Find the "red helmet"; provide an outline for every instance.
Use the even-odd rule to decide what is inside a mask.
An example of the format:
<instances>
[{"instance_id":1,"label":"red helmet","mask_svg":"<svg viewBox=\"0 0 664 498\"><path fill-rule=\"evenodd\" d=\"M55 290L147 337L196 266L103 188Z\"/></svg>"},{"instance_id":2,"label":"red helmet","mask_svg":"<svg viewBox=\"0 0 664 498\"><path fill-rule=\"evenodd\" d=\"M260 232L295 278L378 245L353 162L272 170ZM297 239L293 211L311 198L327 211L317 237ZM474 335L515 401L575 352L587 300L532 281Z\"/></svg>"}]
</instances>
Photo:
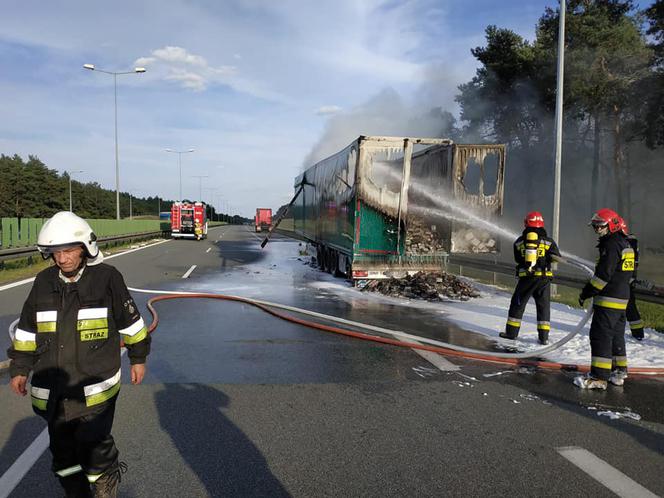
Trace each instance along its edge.
<instances>
[{"instance_id":1,"label":"red helmet","mask_svg":"<svg viewBox=\"0 0 664 498\"><path fill-rule=\"evenodd\" d=\"M606 233L613 233L622 230L626 225L623 219L613 210L606 208L602 208L595 212L591 219L590 223L597 233L605 232Z\"/></svg>"},{"instance_id":2,"label":"red helmet","mask_svg":"<svg viewBox=\"0 0 664 498\"><path fill-rule=\"evenodd\" d=\"M544 228L544 219L541 213L536 211L528 213L524 219L524 226L530 228Z\"/></svg>"},{"instance_id":3,"label":"red helmet","mask_svg":"<svg viewBox=\"0 0 664 498\"><path fill-rule=\"evenodd\" d=\"M626 235L630 234L629 233L628 227L626 223L622 217L621 216L620 221L621 221L620 226L621 231Z\"/></svg>"}]
</instances>

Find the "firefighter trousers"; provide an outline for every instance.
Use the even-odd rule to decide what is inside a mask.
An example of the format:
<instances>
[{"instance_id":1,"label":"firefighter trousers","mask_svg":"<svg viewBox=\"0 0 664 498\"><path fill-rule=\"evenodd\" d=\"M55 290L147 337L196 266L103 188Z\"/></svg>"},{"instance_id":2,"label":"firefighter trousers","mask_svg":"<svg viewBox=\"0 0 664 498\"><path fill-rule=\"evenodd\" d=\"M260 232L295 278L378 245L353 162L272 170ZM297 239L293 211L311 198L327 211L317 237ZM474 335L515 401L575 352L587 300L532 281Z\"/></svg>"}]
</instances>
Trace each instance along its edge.
<instances>
[{"instance_id":1,"label":"firefighter trousers","mask_svg":"<svg viewBox=\"0 0 664 498\"><path fill-rule=\"evenodd\" d=\"M59 403L47 421L50 440L50 450L53 456L53 470L60 479L64 487L66 481L81 480L85 476L88 482L94 482L110 467L118 460L118 453L111 432L114 416L116 397L101 405L98 410L84 416L66 421L63 404Z\"/></svg>"},{"instance_id":2,"label":"firefighter trousers","mask_svg":"<svg viewBox=\"0 0 664 498\"><path fill-rule=\"evenodd\" d=\"M593 306L593 316L589 335L591 347L591 376L603 380L608 380L613 369L627 371L627 360L624 334L625 330L625 311L611 309L599 306Z\"/></svg>"},{"instance_id":3,"label":"firefighter trousers","mask_svg":"<svg viewBox=\"0 0 664 498\"><path fill-rule=\"evenodd\" d=\"M642 320L636 304L636 300L633 287L630 287L630 294L626 312L626 319L629 324L632 336L637 339L640 340L644 338L644 324Z\"/></svg>"},{"instance_id":4,"label":"firefighter trousers","mask_svg":"<svg viewBox=\"0 0 664 498\"><path fill-rule=\"evenodd\" d=\"M531 276L519 278L511 300L505 332L505 336L513 339L517 337L519 333L521 322L528 300L533 297L535 301L537 316L537 323L538 337L540 341L547 341L550 329L550 279Z\"/></svg>"}]
</instances>

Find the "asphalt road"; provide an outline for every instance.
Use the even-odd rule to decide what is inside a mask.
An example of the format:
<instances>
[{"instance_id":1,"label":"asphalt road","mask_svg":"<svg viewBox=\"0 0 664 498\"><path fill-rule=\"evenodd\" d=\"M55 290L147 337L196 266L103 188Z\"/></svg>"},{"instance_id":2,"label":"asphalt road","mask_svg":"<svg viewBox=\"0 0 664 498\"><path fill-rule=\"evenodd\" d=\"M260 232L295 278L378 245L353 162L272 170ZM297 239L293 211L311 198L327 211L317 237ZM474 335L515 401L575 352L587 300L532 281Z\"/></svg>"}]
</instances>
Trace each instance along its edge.
<instances>
[{"instance_id":1,"label":"asphalt road","mask_svg":"<svg viewBox=\"0 0 664 498\"><path fill-rule=\"evenodd\" d=\"M647 491L664 497L664 404L663 383L652 379L628 379L625 386L599 393L580 391L571 385L572 374L512 368L441 356L428 360L413 351L325 333L279 320L245 304L206 300L174 300L157 304L160 319L144 385L122 387L113 432L129 471L122 477L121 496L141 497L164 496L614 496L647 496ZM390 304L355 293L334 291L340 284L308 265L297 242L278 235L262 252L259 238L244 226L211 230L208 241L170 241L107 261L120 269L130 287L235 294L283 303L489 350L492 342L421 310ZM10 394L5 373L1 376L0 475L4 477L44 429L44 423L32 414L28 400ZM60 496L57 483L51 472L48 450L32 463L10 497ZM0 291L0 337L18 313L30 285ZM141 307L150 295L134 293ZM613 419L609 414L621 413L629 416Z\"/></svg>"}]
</instances>

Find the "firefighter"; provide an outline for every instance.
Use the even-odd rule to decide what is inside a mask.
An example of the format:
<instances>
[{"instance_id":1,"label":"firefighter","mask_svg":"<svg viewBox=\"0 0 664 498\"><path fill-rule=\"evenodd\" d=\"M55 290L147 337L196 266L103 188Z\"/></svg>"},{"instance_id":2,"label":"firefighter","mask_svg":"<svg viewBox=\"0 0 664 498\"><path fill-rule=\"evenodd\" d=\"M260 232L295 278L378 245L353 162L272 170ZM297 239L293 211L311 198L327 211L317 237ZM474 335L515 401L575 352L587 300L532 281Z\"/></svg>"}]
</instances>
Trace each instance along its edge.
<instances>
[{"instance_id":1,"label":"firefighter","mask_svg":"<svg viewBox=\"0 0 664 498\"><path fill-rule=\"evenodd\" d=\"M621 229L627 238L628 242L634 251L634 274L630 281L630 292L628 304L626 310L626 319L629 325L631 331L632 337L639 341L643 340L644 336L644 324L642 320L636 304L636 300L634 290L635 283L637 278L637 273L639 260L638 241L635 235L629 232L626 222L621 219Z\"/></svg>"},{"instance_id":2,"label":"firefighter","mask_svg":"<svg viewBox=\"0 0 664 498\"><path fill-rule=\"evenodd\" d=\"M627 375L627 361L624 334L625 330L625 314L630 294L630 284L635 266L635 253L621 227L621 219L615 211L603 207L593 215L590 224L599 237L599 257L593 276L583 289L579 297L579 304L583 306L584 300L593 297L593 316L589 334L591 347L591 370L586 376L577 376L574 380L574 384L584 389L606 389L608 382L618 386L623 385Z\"/></svg>"},{"instance_id":3,"label":"firefighter","mask_svg":"<svg viewBox=\"0 0 664 498\"><path fill-rule=\"evenodd\" d=\"M528 300L533 297L536 305L538 338L539 343L543 345L548 344L550 325L550 282L553 277L551 262L561 259L556 242L548 236L544 228L544 219L540 212L535 211L527 214L524 220L524 229L522 235L515 240L513 247L518 281L511 300L505 331L500 333L500 337L508 339L516 339L520 330L521 322Z\"/></svg>"},{"instance_id":4,"label":"firefighter","mask_svg":"<svg viewBox=\"0 0 664 498\"><path fill-rule=\"evenodd\" d=\"M140 384L145 374L145 363L150 347L150 336L120 273L113 267L103 263L103 254L97 246L96 237L88 223L71 212L58 212L44 224L38 236L37 247L45 258L51 257L55 264L39 273L24 305L8 354L10 360L10 387L16 394L25 396L29 391L34 411L47 421L53 459L52 468L68 497L111 497L116 496L120 474L126 470L126 465L118 460L118 452L111 433L117 396L120 386L121 340L127 347L131 365L131 383ZM32 371L31 386L26 385Z\"/></svg>"},{"instance_id":5,"label":"firefighter","mask_svg":"<svg viewBox=\"0 0 664 498\"><path fill-rule=\"evenodd\" d=\"M203 231L201 223L197 220L195 220L194 225L194 231L196 239L197 240L201 240L202 238Z\"/></svg>"}]
</instances>

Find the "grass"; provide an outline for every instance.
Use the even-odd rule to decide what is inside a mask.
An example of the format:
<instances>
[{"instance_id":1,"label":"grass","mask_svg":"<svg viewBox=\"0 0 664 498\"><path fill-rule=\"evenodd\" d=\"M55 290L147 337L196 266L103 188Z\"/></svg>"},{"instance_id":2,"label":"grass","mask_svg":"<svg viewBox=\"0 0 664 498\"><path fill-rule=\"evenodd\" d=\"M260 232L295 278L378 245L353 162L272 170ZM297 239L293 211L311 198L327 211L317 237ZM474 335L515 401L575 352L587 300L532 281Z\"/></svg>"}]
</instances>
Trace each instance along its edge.
<instances>
[{"instance_id":1,"label":"grass","mask_svg":"<svg viewBox=\"0 0 664 498\"><path fill-rule=\"evenodd\" d=\"M664 333L664 307L663 305L637 300L637 306L646 327ZM507 292L512 292L515 284L515 278L504 275L495 274L495 281L491 272L463 267L463 275L474 279L483 283L495 285L503 289ZM574 308L580 309L578 302L578 297L581 289L563 286L558 283L558 294L552 297L552 301L568 305ZM450 271L456 267L451 264L448 270L452 273L459 273Z\"/></svg>"}]
</instances>

